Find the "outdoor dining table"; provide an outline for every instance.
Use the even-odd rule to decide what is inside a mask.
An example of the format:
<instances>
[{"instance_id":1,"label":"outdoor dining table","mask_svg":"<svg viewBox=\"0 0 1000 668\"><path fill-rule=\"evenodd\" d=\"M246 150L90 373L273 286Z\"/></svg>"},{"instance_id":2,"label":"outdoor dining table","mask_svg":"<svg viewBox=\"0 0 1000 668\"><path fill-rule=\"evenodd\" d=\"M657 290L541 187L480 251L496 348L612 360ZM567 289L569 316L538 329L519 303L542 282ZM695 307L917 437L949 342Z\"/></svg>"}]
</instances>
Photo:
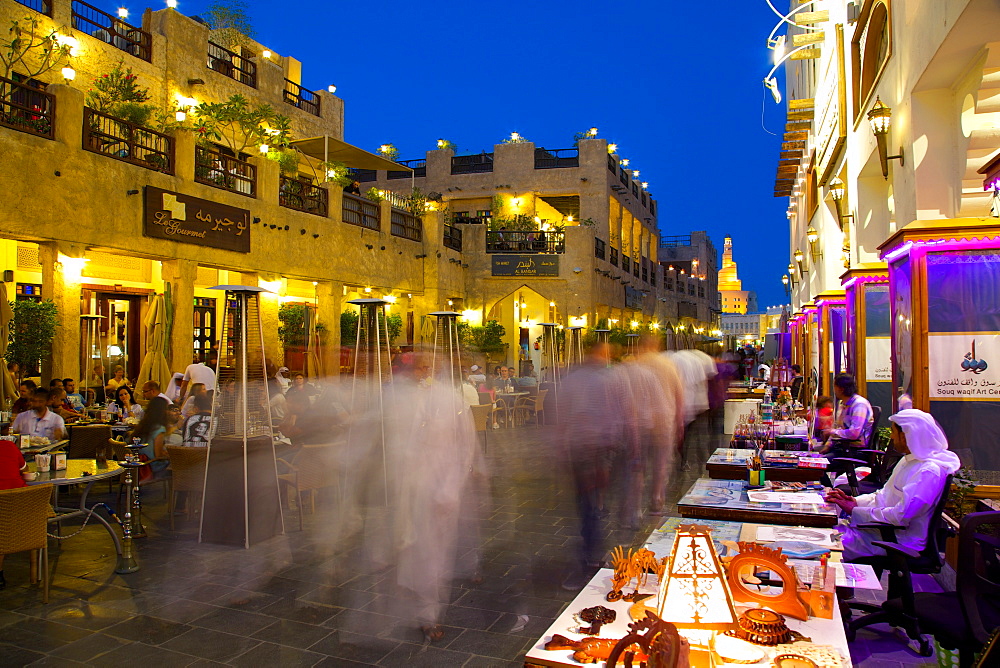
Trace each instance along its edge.
<instances>
[{"instance_id":1,"label":"outdoor dining table","mask_svg":"<svg viewBox=\"0 0 1000 668\"><path fill-rule=\"evenodd\" d=\"M839 513L837 506L824 503L783 503L751 501L748 496L748 482L744 480L723 480L699 478L678 502L678 511L682 517L691 518L815 527L832 527L837 524Z\"/></svg>"},{"instance_id":2,"label":"outdoor dining table","mask_svg":"<svg viewBox=\"0 0 1000 668\"><path fill-rule=\"evenodd\" d=\"M503 416L505 425L509 427L512 420L512 414L513 408L518 398L528 396L530 393L526 391L516 391L512 392L496 392L496 398L504 402Z\"/></svg>"},{"instance_id":3,"label":"outdoor dining table","mask_svg":"<svg viewBox=\"0 0 1000 668\"><path fill-rule=\"evenodd\" d=\"M727 448L719 448L711 455L706 464L706 468L711 479L728 479L732 480L745 479L747 475L746 462L754 451L749 449ZM798 454L794 452L789 454L782 450L764 450L765 460L764 471L766 480L797 482L819 481L825 473L825 468L808 468L796 466L772 465L767 464L766 458L771 457L777 459L787 456L789 462L798 460Z\"/></svg>"},{"instance_id":4,"label":"outdoor dining table","mask_svg":"<svg viewBox=\"0 0 1000 668\"><path fill-rule=\"evenodd\" d=\"M67 446L69 443L68 439L64 439L46 445L36 446L23 449L20 450L23 456L26 456L38 454L43 454L59 450Z\"/></svg>"},{"instance_id":5,"label":"outdoor dining table","mask_svg":"<svg viewBox=\"0 0 1000 668\"><path fill-rule=\"evenodd\" d=\"M94 459L67 459L66 470L38 472L34 461L28 461L28 470L36 475L35 479L27 482L28 485L50 484L54 486L53 495L53 508L55 515L48 520L50 524L79 517L84 517L84 526L92 520L96 520L105 527L113 541L118 558L116 572L134 572L134 567L127 570L119 570L124 562L122 544L115 527L95 511L96 506L87 506L88 496L93 485L99 481L117 478L124 470L116 461L98 462ZM82 487L77 507L64 507L59 504L58 487L81 483Z\"/></svg>"}]
</instances>

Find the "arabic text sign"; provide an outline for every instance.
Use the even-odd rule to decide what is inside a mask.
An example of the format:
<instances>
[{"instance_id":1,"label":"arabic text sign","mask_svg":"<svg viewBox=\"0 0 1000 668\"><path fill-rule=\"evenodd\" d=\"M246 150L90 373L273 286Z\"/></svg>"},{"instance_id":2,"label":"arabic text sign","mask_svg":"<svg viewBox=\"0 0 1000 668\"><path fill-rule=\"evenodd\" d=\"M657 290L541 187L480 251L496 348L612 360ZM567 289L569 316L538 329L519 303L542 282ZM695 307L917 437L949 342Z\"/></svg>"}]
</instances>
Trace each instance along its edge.
<instances>
[{"instance_id":1,"label":"arabic text sign","mask_svg":"<svg viewBox=\"0 0 1000 668\"><path fill-rule=\"evenodd\" d=\"M929 380L929 399L936 400L1000 401L1000 334L989 332L985 333L946 334L929 333L928 338Z\"/></svg>"},{"instance_id":2,"label":"arabic text sign","mask_svg":"<svg viewBox=\"0 0 1000 668\"><path fill-rule=\"evenodd\" d=\"M559 276L559 256L547 255L492 255L492 276Z\"/></svg>"},{"instance_id":3,"label":"arabic text sign","mask_svg":"<svg viewBox=\"0 0 1000 668\"><path fill-rule=\"evenodd\" d=\"M892 380L891 356L891 339L887 337L868 337L864 340L866 345L865 354L866 373L865 378L867 382L884 382Z\"/></svg>"},{"instance_id":4,"label":"arabic text sign","mask_svg":"<svg viewBox=\"0 0 1000 668\"><path fill-rule=\"evenodd\" d=\"M245 253L250 253L250 211L153 187L145 186L143 234L148 237L177 241Z\"/></svg>"}]
</instances>

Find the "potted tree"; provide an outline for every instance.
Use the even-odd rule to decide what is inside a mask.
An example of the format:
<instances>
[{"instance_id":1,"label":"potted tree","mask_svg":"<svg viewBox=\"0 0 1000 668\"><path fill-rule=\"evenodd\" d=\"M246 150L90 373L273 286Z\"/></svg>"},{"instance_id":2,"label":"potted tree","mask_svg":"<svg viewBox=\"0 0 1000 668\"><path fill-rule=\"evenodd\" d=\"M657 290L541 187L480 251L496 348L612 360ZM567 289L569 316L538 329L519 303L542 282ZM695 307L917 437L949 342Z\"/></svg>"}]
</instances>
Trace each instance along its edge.
<instances>
[{"instance_id":1,"label":"potted tree","mask_svg":"<svg viewBox=\"0 0 1000 668\"><path fill-rule=\"evenodd\" d=\"M5 359L18 364L20 371L19 383L23 377L41 375L42 362L51 358L52 343L55 337L58 324L58 311L51 299L38 302L30 300L18 300L11 303L13 318L11 325L11 336Z\"/></svg>"}]
</instances>

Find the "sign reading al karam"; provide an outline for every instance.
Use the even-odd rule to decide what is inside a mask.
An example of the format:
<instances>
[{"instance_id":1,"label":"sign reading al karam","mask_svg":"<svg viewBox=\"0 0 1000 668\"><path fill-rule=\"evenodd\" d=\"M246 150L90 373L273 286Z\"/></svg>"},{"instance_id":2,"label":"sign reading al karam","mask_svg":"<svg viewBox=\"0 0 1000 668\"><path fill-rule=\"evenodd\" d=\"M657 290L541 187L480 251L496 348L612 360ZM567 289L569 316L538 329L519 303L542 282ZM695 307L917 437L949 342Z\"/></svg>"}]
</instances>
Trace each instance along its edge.
<instances>
[{"instance_id":1,"label":"sign reading al karam","mask_svg":"<svg viewBox=\"0 0 1000 668\"><path fill-rule=\"evenodd\" d=\"M212 247L244 253L250 253L250 211L150 186L145 186L143 232L144 236Z\"/></svg>"},{"instance_id":2,"label":"sign reading al karam","mask_svg":"<svg viewBox=\"0 0 1000 668\"><path fill-rule=\"evenodd\" d=\"M559 276L559 256L543 255L492 255L492 276Z\"/></svg>"},{"instance_id":3,"label":"sign reading al karam","mask_svg":"<svg viewBox=\"0 0 1000 668\"><path fill-rule=\"evenodd\" d=\"M929 399L936 400L1000 401L1000 334L994 332L945 334L928 333L929 383Z\"/></svg>"}]
</instances>

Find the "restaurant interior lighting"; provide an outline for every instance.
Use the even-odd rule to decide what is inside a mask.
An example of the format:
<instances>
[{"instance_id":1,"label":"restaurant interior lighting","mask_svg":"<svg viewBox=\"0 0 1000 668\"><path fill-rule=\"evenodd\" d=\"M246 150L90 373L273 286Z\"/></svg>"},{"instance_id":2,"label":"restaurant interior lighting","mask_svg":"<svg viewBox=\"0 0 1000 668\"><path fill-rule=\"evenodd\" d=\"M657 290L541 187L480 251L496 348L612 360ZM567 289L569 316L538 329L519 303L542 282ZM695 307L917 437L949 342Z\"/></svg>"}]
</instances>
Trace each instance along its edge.
<instances>
[{"instance_id":1,"label":"restaurant interior lighting","mask_svg":"<svg viewBox=\"0 0 1000 668\"><path fill-rule=\"evenodd\" d=\"M887 155L887 140L889 131L891 127L891 109L883 104L878 96L872 108L868 113L867 117L876 140L883 177L888 180L888 160L899 159L901 167L904 163L903 147L899 147L899 154L891 156Z\"/></svg>"}]
</instances>

